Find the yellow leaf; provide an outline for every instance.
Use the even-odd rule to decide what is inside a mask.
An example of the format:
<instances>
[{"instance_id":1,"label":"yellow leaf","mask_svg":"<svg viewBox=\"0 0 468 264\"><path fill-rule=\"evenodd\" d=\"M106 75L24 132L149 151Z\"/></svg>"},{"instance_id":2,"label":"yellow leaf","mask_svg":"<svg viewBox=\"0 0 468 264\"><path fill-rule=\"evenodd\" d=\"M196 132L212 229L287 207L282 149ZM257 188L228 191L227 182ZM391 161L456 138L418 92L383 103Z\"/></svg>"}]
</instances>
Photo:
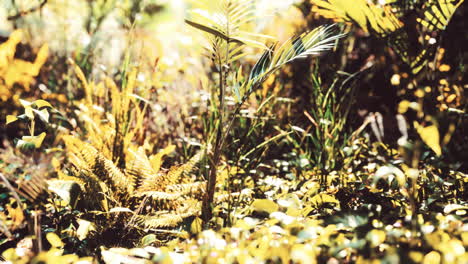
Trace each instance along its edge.
<instances>
[{"instance_id":1,"label":"yellow leaf","mask_svg":"<svg viewBox=\"0 0 468 264\"><path fill-rule=\"evenodd\" d=\"M321 193L314 196L310 201L311 205L315 208L317 209L321 207L322 207L323 204L328 203L332 203L338 206L339 206L339 201L334 197L330 195Z\"/></svg>"},{"instance_id":2,"label":"yellow leaf","mask_svg":"<svg viewBox=\"0 0 468 264\"><path fill-rule=\"evenodd\" d=\"M439 157L442 153L441 147L440 144L440 137L438 129L436 125L432 125L425 127L421 126L419 123L415 122L414 121L414 125L418 133L425 144L427 144Z\"/></svg>"},{"instance_id":3,"label":"yellow leaf","mask_svg":"<svg viewBox=\"0 0 468 264\"><path fill-rule=\"evenodd\" d=\"M36 108L48 107L53 108L51 104L48 102L44 100L40 99L38 100L36 100L32 103L34 104L38 107Z\"/></svg>"},{"instance_id":4,"label":"yellow leaf","mask_svg":"<svg viewBox=\"0 0 468 264\"><path fill-rule=\"evenodd\" d=\"M443 72L447 72L450 71L451 67L450 66L446 64L442 64L439 68L439 71Z\"/></svg>"},{"instance_id":5,"label":"yellow leaf","mask_svg":"<svg viewBox=\"0 0 468 264\"><path fill-rule=\"evenodd\" d=\"M409 256L411 260L412 260L416 263L421 263L421 260L422 262L424 256L421 252L415 251L411 251L410 253L409 251Z\"/></svg>"},{"instance_id":6,"label":"yellow leaf","mask_svg":"<svg viewBox=\"0 0 468 264\"><path fill-rule=\"evenodd\" d=\"M155 155L152 155L150 158L150 162L152 167L155 172L159 172L162 163L162 159L164 156L169 154L175 150L175 145L169 145Z\"/></svg>"},{"instance_id":7,"label":"yellow leaf","mask_svg":"<svg viewBox=\"0 0 468 264\"><path fill-rule=\"evenodd\" d=\"M64 245L59 236L54 233L51 232L46 234L46 238L51 245L52 247L59 248L63 247Z\"/></svg>"},{"instance_id":8,"label":"yellow leaf","mask_svg":"<svg viewBox=\"0 0 468 264\"><path fill-rule=\"evenodd\" d=\"M33 119L34 119L33 109L29 106L26 106L25 109L25 114L28 118L32 120Z\"/></svg>"},{"instance_id":9,"label":"yellow leaf","mask_svg":"<svg viewBox=\"0 0 468 264\"><path fill-rule=\"evenodd\" d=\"M400 81L401 77L399 74L394 74L391 78L391 83L393 86L397 86L400 85Z\"/></svg>"},{"instance_id":10,"label":"yellow leaf","mask_svg":"<svg viewBox=\"0 0 468 264\"><path fill-rule=\"evenodd\" d=\"M252 210L259 212L263 212L270 213L278 211L279 206L274 202L270 200L266 199L256 199L251 205Z\"/></svg>"},{"instance_id":11,"label":"yellow leaf","mask_svg":"<svg viewBox=\"0 0 468 264\"><path fill-rule=\"evenodd\" d=\"M128 208L120 207L115 207L111 209L110 209L109 213L133 213L133 211Z\"/></svg>"},{"instance_id":12,"label":"yellow leaf","mask_svg":"<svg viewBox=\"0 0 468 264\"><path fill-rule=\"evenodd\" d=\"M44 44L40 49L38 53L35 61L33 66L34 68L35 74L34 74L35 76L39 73L40 69L46 61L48 56L48 50L49 52L48 45L46 44Z\"/></svg>"},{"instance_id":13,"label":"yellow leaf","mask_svg":"<svg viewBox=\"0 0 468 264\"><path fill-rule=\"evenodd\" d=\"M17 120L19 119L15 116L13 115L7 115L6 120L6 124L9 124L16 121Z\"/></svg>"},{"instance_id":14,"label":"yellow leaf","mask_svg":"<svg viewBox=\"0 0 468 264\"><path fill-rule=\"evenodd\" d=\"M431 251L431 252L424 256L423 263L424 264L436 264L441 263L441 254L436 251Z\"/></svg>"},{"instance_id":15,"label":"yellow leaf","mask_svg":"<svg viewBox=\"0 0 468 264\"><path fill-rule=\"evenodd\" d=\"M203 222L201 218L197 217L196 217L191 224L190 228L190 232L193 234L197 234L201 232L202 230L202 224Z\"/></svg>"},{"instance_id":16,"label":"yellow leaf","mask_svg":"<svg viewBox=\"0 0 468 264\"><path fill-rule=\"evenodd\" d=\"M385 241L386 237L386 235L385 231L376 229L372 229L367 235L366 238L369 240L372 247L375 247L381 244Z\"/></svg>"},{"instance_id":17,"label":"yellow leaf","mask_svg":"<svg viewBox=\"0 0 468 264\"><path fill-rule=\"evenodd\" d=\"M38 148L41 146L46 135L45 131L37 136L23 136L22 139L17 142L17 146L20 147L24 146L28 144L32 144L36 147L34 148Z\"/></svg>"},{"instance_id":18,"label":"yellow leaf","mask_svg":"<svg viewBox=\"0 0 468 264\"><path fill-rule=\"evenodd\" d=\"M93 223L89 221L82 219L78 219L77 221L79 225L79 226L77 230L77 236L80 241L84 240L87 237L90 232L95 231L95 228Z\"/></svg>"},{"instance_id":19,"label":"yellow leaf","mask_svg":"<svg viewBox=\"0 0 468 264\"><path fill-rule=\"evenodd\" d=\"M398 112L399 114L403 114L407 112L409 108L410 104L411 103L407 100L404 100L400 102L398 106Z\"/></svg>"}]
</instances>

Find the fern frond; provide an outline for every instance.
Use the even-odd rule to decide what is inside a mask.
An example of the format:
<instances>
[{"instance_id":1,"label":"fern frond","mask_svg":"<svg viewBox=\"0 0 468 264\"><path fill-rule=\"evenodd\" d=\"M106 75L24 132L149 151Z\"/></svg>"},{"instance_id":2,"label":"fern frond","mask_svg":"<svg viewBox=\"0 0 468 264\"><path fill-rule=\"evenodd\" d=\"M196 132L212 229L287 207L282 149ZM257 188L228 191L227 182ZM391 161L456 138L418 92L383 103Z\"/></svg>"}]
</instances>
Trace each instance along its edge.
<instances>
[{"instance_id":1,"label":"fern frond","mask_svg":"<svg viewBox=\"0 0 468 264\"><path fill-rule=\"evenodd\" d=\"M169 192L155 191L146 191L142 192L137 192L136 191L135 196L139 197L143 197L143 196L147 197L151 197L153 200L158 201L173 201L181 198L183 194Z\"/></svg>"},{"instance_id":2,"label":"fern frond","mask_svg":"<svg viewBox=\"0 0 468 264\"><path fill-rule=\"evenodd\" d=\"M151 165L150 161L144 152L144 151L141 147L137 150L129 150L128 152L126 165L125 174L129 176L132 182L133 188L136 189L140 186L143 180L152 177L150 176L155 174L155 173Z\"/></svg>"},{"instance_id":3,"label":"fern frond","mask_svg":"<svg viewBox=\"0 0 468 264\"><path fill-rule=\"evenodd\" d=\"M165 185L166 187L165 178L165 174L161 172L154 174L148 175L144 178L141 179L141 184L140 184L135 192L136 197L137 196L141 196L140 194L145 192L158 191L164 191Z\"/></svg>"},{"instance_id":4,"label":"fern frond","mask_svg":"<svg viewBox=\"0 0 468 264\"><path fill-rule=\"evenodd\" d=\"M139 215L136 219L137 223L138 223L146 228L172 228L176 227L181 223L182 223L184 219L181 215L172 213L164 213L162 214L146 216Z\"/></svg>"},{"instance_id":5,"label":"fern frond","mask_svg":"<svg viewBox=\"0 0 468 264\"><path fill-rule=\"evenodd\" d=\"M192 197L198 196L199 197L205 192L206 184L206 182L193 182L195 183L180 184L176 184L167 186L166 191L172 193L176 193L179 195L184 196L188 195Z\"/></svg>"},{"instance_id":6,"label":"fern frond","mask_svg":"<svg viewBox=\"0 0 468 264\"><path fill-rule=\"evenodd\" d=\"M172 166L164 177L164 181L166 185L172 185L178 183L185 183L190 182L190 178L184 178L182 177L186 175L193 171L196 166L201 160L203 157L204 153L204 149L202 149L196 154L187 162L185 164L178 166Z\"/></svg>"},{"instance_id":7,"label":"fern frond","mask_svg":"<svg viewBox=\"0 0 468 264\"><path fill-rule=\"evenodd\" d=\"M86 169L90 171L103 181L110 185L112 189L120 193L133 193L133 188L132 181L111 161L106 158L91 145L73 137L74 136L64 136L64 141L70 153L74 155L75 165L80 169Z\"/></svg>"}]
</instances>

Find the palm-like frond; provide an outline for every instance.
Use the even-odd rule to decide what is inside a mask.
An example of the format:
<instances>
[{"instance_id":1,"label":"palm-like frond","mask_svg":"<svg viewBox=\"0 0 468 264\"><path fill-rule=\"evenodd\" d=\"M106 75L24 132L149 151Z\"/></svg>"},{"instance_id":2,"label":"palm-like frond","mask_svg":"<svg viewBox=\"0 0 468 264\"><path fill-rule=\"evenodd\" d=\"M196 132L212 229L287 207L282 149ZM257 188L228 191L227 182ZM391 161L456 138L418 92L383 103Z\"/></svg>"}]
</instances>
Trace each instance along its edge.
<instances>
[{"instance_id":1,"label":"palm-like frond","mask_svg":"<svg viewBox=\"0 0 468 264\"><path fill-rule=\"evenodd\" d=\"M449 23L453 15L457 9L465 0L430 0L425 2L423 9L423 16L418 18L417 21L424 27L429 31L440 30L444 30Z\"/></svg>"},{"instance_id":2,"label":"palm-like frond","mask_svg":"<svg viewBox=\"0 0 468 264\"><path fill-rule=\"evenodd\" d=\"M209 34L211 58L218 62L231 63L246 55L242 52L243 45L248 45L264 49L268 48L259 40L271 38L270 36L248 32L243 30L246 25L255 20L255 8L253 0L220 0L215 12L207 12L206 8L202 9L196 9L191 12L192 18L186 19L186 23ZM213 5L211 1L205 5Z\"/></svg>"},{"instance_id":3,"label":"palm-like frond","mask_svg":"<svg viewBox=\"0 0 468 264\"><path fill-rule=\"evenodd\" d=\"M304 33L296 37L290 39L284 43L277 49L274 52L269 49L265 51L261 57L254 66L249 76L249 80L246 84L248 88L253 87L262 82L272 73L286 64L298 59L305 58L309 56L318 56L324 52L332 49L335 45L337 40L343 37L345 35L335 33L334 26L321 26L309 32Z\"/></svg>"},{"instance_id":4,"label":"palm-like frond","mask_svg":"<svg viewBox=\"0 0 468 264\"><path fill-rule=\"evenodd\" d=\"M372 33L381 38L385 38L400 57L411 69L414 74L420 72L434 54L435 48L430 42L429 44L425 35L419 38L414 37L419 45L415 45L410 40L410 36L418 31L434 33L445 29L454 13L465 0L430 0L426 1L420 0L409 1L405 0L397 0L387 1L387 4L379 5L372 4L365 0L357 0L353 1L343 0L310 0L315 5L313 10L325 17L333 19L336 21L352 22L368 32ZM415 22L418 28L414 30L404 23L411 21L409 14L416 15Z\"/></svg>"},{"instance_id":5,"label":"palm-like frond","mask_svg":"<svg viewBox=\"0 0 468 264\"><path fill-rule=\"evenodd\" d=\"M247 32L243 31L242 28L249 23L255 20L255 8L253 0L221 0L214 13L210 13L205 10L196 9L191 12L193 19L185 19L186 23L205 32L229 42L258 46L265 48L265 46L260 42L255 40L259 38L271 38L271 37L264 35Z\"/></svg>"},{"instance_id":6,"label":"palm-like frond","mask_svg":"<svg viewBox=\"0 0 468 264\"><path fill-rule=\"evenodd\" d=\"M311 0L311 3L316 4L312 10L312 11L320 14L325 17L333 19L337 22L351 22L355 23L367 32L376 33L381 36L385 36L389 33L393 32L402 26L402 24L394 14L390 10L384 6L379 6L371 3L365 0L356 0L352 1L346 0Z\"/></svg>"}]
</instances>

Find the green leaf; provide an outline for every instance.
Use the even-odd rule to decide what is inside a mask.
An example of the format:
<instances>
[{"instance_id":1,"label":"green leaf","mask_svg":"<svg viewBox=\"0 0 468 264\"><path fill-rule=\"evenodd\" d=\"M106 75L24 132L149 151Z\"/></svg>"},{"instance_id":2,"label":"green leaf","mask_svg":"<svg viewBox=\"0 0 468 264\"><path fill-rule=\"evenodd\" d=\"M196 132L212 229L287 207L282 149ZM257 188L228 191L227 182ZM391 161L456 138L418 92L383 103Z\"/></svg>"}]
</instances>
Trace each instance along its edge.
<instances>
[{"instance_id":1,"label":"green leaf","mask_svg":"<svg viewBox=\"0 0 468 264\"><path fill-rule=\"evenodd\" d=\"M30 107L32 104L32 103L26 100L20 99L19 100L21 104L24 108Z\"/></svg>"},{"instance_id":2,"label":"green leaf","mask_svg":"<svg viewBox=\"0 0 468 264\"><path fill-rule=\"evenodd\" d=\"M298 59L305 58L311 56L316 56L326 51L333 49L337 40L345 36L341 34L334 33L335 25L329 26L321 26L309 32L304 33L283 43L280 47L273 52L269 48L265 51L259 60L254 66L249 76L249 86L252 87L257 85L262 82L271 74L286 64Z\"/></svg>"},{"instance_id":3,"label":"green leaf","mask_svg":"<svg viewBox=\"0 0 468 264\"><path fill-rule=\"evenodd\" d=\"M375 186L379 180L383 178L386 179L390 177L391 176L395 176L399 186L400 187L404 187L406 183L406 177L404 172L398 168L394 166L381 166L375 173L374 179L372 184ZM393 180L390 178L389 181Z\"/></svg>"},{"instance_id":4,"label":"green leaf","mask_svg":"<svg viewBox=\"0 0 468 264\"><path fill-rule=\"evenodd\" d=\"M81 193L81 189L80 187L75 181L69 180L52 179L47 181L48 185L48 190L52 191L53 192L57 195L64 201L69 204L73 207L77 204L79 196Z\"/></svg>"}]
</instances>

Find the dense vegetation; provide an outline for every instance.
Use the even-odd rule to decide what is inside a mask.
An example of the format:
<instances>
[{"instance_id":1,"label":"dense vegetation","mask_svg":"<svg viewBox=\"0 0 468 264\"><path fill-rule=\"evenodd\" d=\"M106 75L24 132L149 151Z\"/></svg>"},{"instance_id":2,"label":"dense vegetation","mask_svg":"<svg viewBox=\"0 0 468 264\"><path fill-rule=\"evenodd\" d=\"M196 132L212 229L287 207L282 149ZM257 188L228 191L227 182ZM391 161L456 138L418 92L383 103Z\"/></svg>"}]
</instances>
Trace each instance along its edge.
<instances>
[{"instance_id":1,"label":"dense vegetation","mask_svg":"<svg viewBox=\"0 0 468 264\"><path fill-rule=\"evenodd\" d=\"M0 261L15 263L468 263L468 191L468 102L467 97L468 38L466 6L463 0L386 0L319 0L275 1L253 0L144 0L5 0L0 7Z\"/></svg>"}]
</instances>

